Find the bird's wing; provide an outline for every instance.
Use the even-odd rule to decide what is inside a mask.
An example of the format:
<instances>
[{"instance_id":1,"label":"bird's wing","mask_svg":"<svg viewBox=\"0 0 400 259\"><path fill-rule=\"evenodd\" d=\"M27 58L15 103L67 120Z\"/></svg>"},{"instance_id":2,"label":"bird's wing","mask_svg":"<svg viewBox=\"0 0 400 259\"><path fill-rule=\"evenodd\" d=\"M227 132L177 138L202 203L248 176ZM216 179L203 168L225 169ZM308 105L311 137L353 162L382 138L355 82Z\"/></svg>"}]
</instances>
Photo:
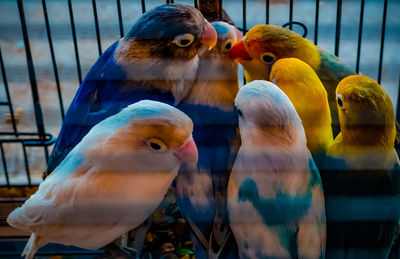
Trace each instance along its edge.
<instances>
[{"instance_id":1,"label":"bird's wing","mask_svg":"<svg viewBox=\"0 0 400 259\"><path fill-rule=\"evenodd\" d=\"M116 68L112 69L111 66L117 66L113 59L114 52L118 45L117 41L103 53L92 67L83 81L78 90L68 110L56 143L49 160L47 168L47 174L51 173L80 140L84 137L93 126L106 117L102 109L99 97L101 91L107 79L102 79L105 75L105 73L110 74L109 70L119 70ZM122 80L124 76L122 69L121 69L114 75L115 77L111 80Z\"/></svg>"}]
</instances>

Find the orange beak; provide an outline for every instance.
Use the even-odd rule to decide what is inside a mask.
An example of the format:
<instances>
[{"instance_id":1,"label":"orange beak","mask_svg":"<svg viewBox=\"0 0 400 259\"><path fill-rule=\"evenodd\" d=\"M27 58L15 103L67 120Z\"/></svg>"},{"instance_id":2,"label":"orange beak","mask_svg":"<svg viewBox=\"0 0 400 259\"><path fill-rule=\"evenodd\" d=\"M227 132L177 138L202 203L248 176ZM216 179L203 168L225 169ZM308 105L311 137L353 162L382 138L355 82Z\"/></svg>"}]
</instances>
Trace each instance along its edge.
<instances>
[{"instance_id":1,"label":"orange beak","mask_svg":"<svg viewBox=\"0 0 400 259\"><path fill-rule=\"evenodd\" d=\"M216 45L217 41L217 35L216 31L212 25L207 20L205 26L205 27L203 32L201 36L200 42L204 45L209 46L209 50L210 50Z\"/></svg>"},{"instance_id":2,"label":"orange beak","mask_svg":"<svg viewBox=\"0 0 400 259\"><path fill-rule=\"evenodd\" d=\"M174 153L178 158L181 162L186 163L193 165L196 165L198 160L198 152L197 147L192 137L190 137L190 138L186 140L184 144L175 151Z\"/></svg>"},{"instance_id":3,"label":"orange beak","mask_svg":"<svg viewBox=\"0 0 400 259\"><path fill-rule=\"evenodd\" d=\"M251 58L244 45L243 39L242 39L235 44L230 51L229 57L233 60L240 59L238 60L242 60L251 59Z\"/></svg>"}]
</instances>

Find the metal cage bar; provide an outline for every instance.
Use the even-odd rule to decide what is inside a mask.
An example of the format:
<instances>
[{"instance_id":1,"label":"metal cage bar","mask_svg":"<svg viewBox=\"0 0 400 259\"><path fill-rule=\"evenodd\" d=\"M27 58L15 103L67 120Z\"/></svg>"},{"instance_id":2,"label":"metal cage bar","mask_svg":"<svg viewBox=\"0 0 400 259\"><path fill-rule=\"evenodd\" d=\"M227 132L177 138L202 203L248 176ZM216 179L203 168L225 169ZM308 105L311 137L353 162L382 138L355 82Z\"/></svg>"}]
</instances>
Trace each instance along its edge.
<instances>
[{"instance_id":1,"label":"metal cage bar","mask_svg":"<svg viewBox=\"0 0 400 259\"><path fill-rule=\"evenodd\" d=\"M319 11L320 1L318 0L316 0L315 11L315 17L314 34L314 44L317 45L318 43L318 35L319 19Z\"/></svg>"},{"instance_id":2,"label":"metal cage bar","mask_svg":"<svg viewBox=\"0 0 400 259\"><path fill-rule=\"evenodd\" d=\"M388 0L384 0L383 12L382 19L382 28L381 35L380 50L379 59L378 74L378 78L377 80L379 84L381 83L382 75L383 56L384 47L385 39L386 24L387 12Z\"/></svg>"},{"instance_id":3,"label":"metal cage bar","mask_svg":"<svg viewBox=\"0 0 400 259\"><path fill-rule=\"evenodd\" d=\"M361 48L362 36L363 24L364 10L365 0L361 0L360 13L359 29L358 36L357 54L356 61L356 73L359 73L360 63Z\"/></svg>"},{"instance_id":4,"label":"metal cage bar","mask_svg":"<svg viewBox=\"0 0 400 259\"><path fill-rule=\"evenodd\" d=\"M45 22L47 36L49 45L52 63L53 67L54 75L56 83L58 98L61 116L62 120L64 120L65 113L64 109L63 100L61 92L61 88L60 83L58 70L55 56L50 27L50 25L47 12L46 0L42 0L42 6Z\"/></svg>"},{"instance_id":5,"label":"metal cage bar","mask_svg":"<svg viewBox=\"0 0 400 259\"><path fill-rule=\"evenodd\" d=\"M79 52L78 48L76 32L74 18L72 4L71 0L68 0L68 6L69 10L70 22L73 40L74 48L76 63L78 77L79 83L80 85L82 82L82 76L80 60L79 56Z\"/></svg>"},{"instance_id":6,"label":"metal cage bar","mask_svg":"<svg viewBox=\"0 0 400 259\"><path fill-rule=\"evenodd\" d=\"M337 0L337 11L336 24L335 41L335 48L334 52L336 56L339 56L340 40L340 32L341 22L342 4L342 0Z\"/></svg>"},{"instance_id":7,"label":"metal cage bar","mask_svg":"<svg viewBox=\"0 0 400 259\"><path fill-rule=\"evenodd\" d=\"M101 39L99 25L98 17L97 12L96 0L92 0L92 6L94 18L95 24L96 36L98 48L99 56L103 55L102 54L102 50Z\"/></svg>"},{"instance_id":8,"label":"metal cage bar","mask_svg":"<svg viewBox=\"0 0 400 259\"><path fill-rule=\"evenodd\" d=\"M117 6L118 18L119 24L120 36L122 37L124 36L124 32L123 25L122 16L121 5L120 0L116 0L117 2ZM143 6L143 0L142 1L142 11L144 7Z\"/></svg>"},{"instance_id":9,"label":"metal cage bar","mask_svg":"<svg viewBox=\"0 0 400 259\"><path fill-rule=\"evenodd\" d=\"M266 0L266 24L269 24L270 8L270 0Z\"/></svg>"}]
</instances>

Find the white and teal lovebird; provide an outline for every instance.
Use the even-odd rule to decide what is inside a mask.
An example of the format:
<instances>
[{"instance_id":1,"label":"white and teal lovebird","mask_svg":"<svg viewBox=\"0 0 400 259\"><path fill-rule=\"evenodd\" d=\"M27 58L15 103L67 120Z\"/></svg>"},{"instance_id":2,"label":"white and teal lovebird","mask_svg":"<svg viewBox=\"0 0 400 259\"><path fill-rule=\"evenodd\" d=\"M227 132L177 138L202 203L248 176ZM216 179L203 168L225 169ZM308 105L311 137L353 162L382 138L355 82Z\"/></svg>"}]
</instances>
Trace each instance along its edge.
<instances>
[{"instance_id":1,"label":"white and teal lovebird","mask_svg":"<svg viewBox=\"0 0 400 259\"><path fill-rule=\"evenodd\" d=\"M22 254L31 259L39 248L50 242L90 249L98 249L106 245L124 233L138 226L152 214L160 203L177 174L181 163L196 163L198 156L197 149L192 137L193 124L189 117L172 106L158 102L146 100L131 105L93 127L77 146L70 152L59 166L40 185L38 191L34 194L20 207L11 212L6 221L12 226L32 233L32 234Z\"/></svg>"},{"instance_id":2,"label":"white and teal lovebird","mask_svg":"<svg viewBox=\"0 0 400 259\"><path fill-rule=\"evenodd\" d=\"M307 147L305 133L299 117L294 107L284 92L271 82L256 80L247 84L240 89L235 100L236 109L239 115L239 124L241 139L241 145L229 180L228 191L228 208L231 228L237 242L241 258L323 258L325 251L326 227L324 197L319 172Z\"/></svg>"},{"instance_id":3,"label":"white and teal lovebird","mask_svg":"<svg viewBox=\"0 0 400 259\"><path fill-rule=\"evenodd\" d=\"M212 24L217 33L217 42L214 48L209 52L206 48L199 52L199 66L197 78L189 94L177 107L184 112L192 119L194 124L193 137L198 147L199 153L199 160L196 166L183 168L183 173L178 175L176 181L177 203L194 232L195 258L209 258L237 258L237 248L234 239L231 234L227 217L226 200L226 193L229 177L238 148L235 146L238 141L238 117L234 109L234 100L239 88L238 77L238 63L229 58L229 52L233 45L241 38L241 34L236 27L224 22L213 22Z\"/></svg>"}]
</instances>

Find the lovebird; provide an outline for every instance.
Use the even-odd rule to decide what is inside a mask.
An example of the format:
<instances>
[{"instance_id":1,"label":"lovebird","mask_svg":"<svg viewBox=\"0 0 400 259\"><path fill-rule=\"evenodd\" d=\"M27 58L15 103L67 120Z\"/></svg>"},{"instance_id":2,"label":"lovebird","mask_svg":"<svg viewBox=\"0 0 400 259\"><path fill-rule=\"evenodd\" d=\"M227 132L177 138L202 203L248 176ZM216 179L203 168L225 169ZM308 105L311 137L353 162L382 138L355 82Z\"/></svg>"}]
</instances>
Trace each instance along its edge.
<instances>
[{"instance_id":1,"label":"lovebird","mask_svg":"<svg viewBox=\"0 0 400 259\"><path fill-rule=\"evenodd\" d=\"M276 61L272 67L269 80L275 84L288 96L300 118L306 135L308 149L311 151L313 158L317 165L321 163L325 154L333 141L333 136L331 124L331 117L326 90L315 72L308 64L296 58L284 58Z\"/></svg>"},{"instance_id":2,"label":"lovebird","mask_svg":"<svg viewBox=\"0 0 400 259\"><path fill-rule=\"evenodd\" d=\"M193 7L175 4L161 5L143 14L124 37L110 46L99 58L89 71L79 88L68 110L56 143L50 157L45 175L52 172L72 149L88 132L95 125L104 119L119 112L123 108L130 104L146 99L155 100L174 105L180 102L187 94L197 74L198 64L196 56L199 49L205 45L211 48L215 45L217 39L215 30L211 24L207 22L200 12Z\"/></svg>"},{"instance_id":3,"label":"lovebird","mask_svg":"<svg viewBox=\"0 0 400 259\"><path fill-rule=\"evenodd\" d=\"M212 22L219 38L216 45L211 51L204 50L199 52L199 70L196 82L193 86L190 93L177 107L184 112L193 120L194 126L193 137L198 147L199 153L199 160L196 166L182 168L176 180L177 203L192 229L194 234L193 241L195 245L195 258L237 258L237 249L228 224L226 204L226 193L228 180L238 147L238 124L237 115L234 109L234 99L239 88L238 79L238 63L229 58L229 52L234 43L243 36L236 27L224 22Z\"/></svg>"},{"instance_id":4,"label":"lovebird","mask_svg":"<svg viewBox=\"0 0 400 259\"><path fill-rule=\"evenodd\" d=\"M241 145L228 183L228 206L230 225L239 247L240 258L324 258L326 234L325 209L323 191L319 172L306 145L306 138L301 121L294 107L285 93L271 82L260 80L255 80L241 87L236 97L235 102L239 116L239 124L241 140Z\"/></svg>"},{"instance_id":5,"label":"lovebird","mask_svg":"<svg viewBox=\"0 0 400 259\"><path fill-rule=\"evenodd\" d=\"M39 189L20 207L11 212L6 221L12 226L32 233L23 253L28 259L32 258L39 248L50 242L90 249L98 249L109 243L124 233L140 225L147 217L151 215L163 199L166 192L177 174L181 163L196 163L198 158L197 149L192 137L193 122L184 113L169 105L159 102L146 100L130 105L118 113L102 121L92 128L88 133L53 172L39 185Z\"/></svg>"},{"instance_id":6,"label":"lovebird","mask_svg":"<svg viewBox=\"0 0 400 259\"><path fill-rule=\"evenodd\" d=\"M271 25L257 25L250 29L246 34L242 41L240 41L231 49L231 57L238 60L243 66L245 70L245 77L248 82L255 80L268 80L272 65L277 59L294 57L306 62L316 72L327 92L332 117L333 131L335 137L340 131L339 124L337 115L335 90L338 83L347 76L357 74L344 64L334 55L316 46L310 41L304 38L300 35L292 31L279 26Z\"/></svg>"},{"instance_id":7,"label":"lovebird","mask_svg":"<svg viewBox=\"0 0 400 259\"><path fill-rule=\"evenodd\" d=\"M389 96L380 85L370 78L360 75L346 77L340 82L336 90L340 124L342 130L328 151L321 172L326 198L327 230L327 258L387 258L398 229L400 204L400 182L399 159L394 147L396 131L394 109Z\"/></svg>"}]
</instances>

